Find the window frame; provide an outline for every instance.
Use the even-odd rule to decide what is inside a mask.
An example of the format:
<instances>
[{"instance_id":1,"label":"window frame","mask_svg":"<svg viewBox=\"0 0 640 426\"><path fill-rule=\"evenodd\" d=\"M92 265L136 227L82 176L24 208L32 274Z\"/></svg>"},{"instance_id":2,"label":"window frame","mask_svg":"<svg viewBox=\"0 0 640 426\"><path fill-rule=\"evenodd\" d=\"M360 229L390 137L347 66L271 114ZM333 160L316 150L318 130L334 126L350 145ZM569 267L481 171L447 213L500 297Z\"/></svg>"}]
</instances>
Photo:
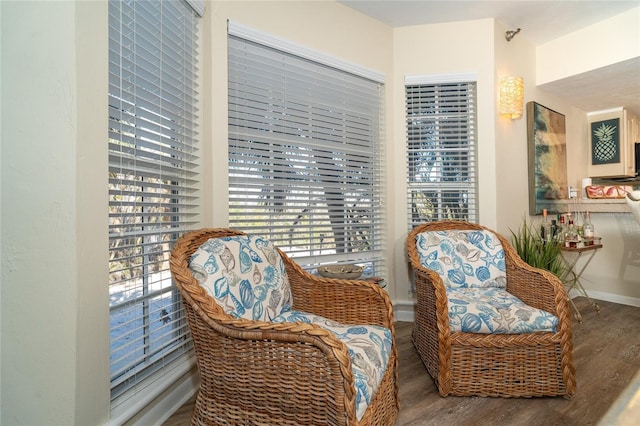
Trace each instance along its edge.
<instances>
[{"instance_id":1,"label":"window frame","mask_svg":"<svg viewBox=\"0 0 640 426\"><path fill-rule=\"evenodd\" d=\"M478 181L477 74L449 74L451 75L409 76L405 78L407 177L408 228L411 229L422 222L451 219L478 222ZM418 177L425 174L429 176Z\"/></svg>"},{"instance_id":2,"label":"window frame","mask_svg":"<svg viewBox=\"0 0 640 426\"><path fill-rule=\"evenodd\" d=\"M380 74L231 22L229 22L229 193L229 223L231 227L242 229L248 232L265 234L306 269L312 271L319 266L330 263L356 263L365 266L365 276L382 275L386 272L386 263L383 256L384 236L384 218L383 145L384 77ZM323 88L326 93L332 89L330 73L343 73L351 78L376 87L373 119L365 130L370 133L371 142L357 141L358 135L346 135L341 145L328 133L341 131L333 120L337 120L338 108L326 104L331 100L310 98L307 92L299 88L298 97L293 101L294 84L288 87L287 97L277 98L276 89L263 97L275 97L261 103L264 117L246 112L256 104L244 99L258 95L240 93L242 84L256 92L272 82L248 75L239 78L253 78L252 83L235 82L235 60L233 46L237 43L246 43L266 56L256 59L270 65L271 55L282 55L284 61L297 62L281 73L292 81L296 78L296 66L309 68L308 74L318 73L326 84ZM364 234L359 233L361 222L353 218L357 213L346 208L346 190L337 191L341 184L349 188L348 180L363 179L363 173L370 173L361 183L372 187L367 207L359 210L368 221L366 238L358 240L358 245L372 243L372 249L360 250L355 241ZM270 188L263 196L265 206L270 203L272 212L266 206L262 210L273 226L255 224L258 212L247 213L248 208L239 208L239 191L258 186L252 181L261 184L260 191ZM342 219L336 217L337 226L328 228L323 237L319 226L314 226L321 221L317 206L319 202L329 203L332 194L340 193L341 197L334 199L334 210L342 215ZM328 177L287 176L285 160L310 173L328 167L340 167L344 175L331 181ZM261 168L263 176L252 176L249 167L242 173L234 162L246 161L254 155L256 163L264 162ZM287 241L281 224L277 224L277 213L290 216L292 238L303 237L297 241L305 248L297 247L293 240ZM293 109L299 109L313 118L280 131L281 122L288 118L295 119ZM324 191L310 189L306 195L299 191L302 179L306 179L310 187L326 184ZM345 245L340 245L339 238L335 237L335 246L327 247L326 242L339 234L339 225L345 233ZM349 204L365 203L363 192L356 192ZM357 166L350 160L360 155L364 165ZM250 125L242 124L238 114L244 114ZM291 201L295 196L304 199L297 205ZM370 147L355 146L360 143L370 143ZM268 69L261 73L255 71L266 79ZM331 204L326 204L326 213L331 212ZM277 129L267 133L266 127ZM300 208L306 201L308 208Z\"/></svg>"},{"instance_id":3,"label":"window frame","mask_svg":"<svg viewBox=\"0 0 640 426\"><path fill-rule=\"evenodd\" d=\"M182 2L139 2L118 0L109 2L109 234L110 359L111 421L125 422L195 366L190 333L179 293L170 275L168 260L174 242L183 233L199 223L200 186L199 97L197 91L200 26L198 22L205 4L197 0ZM119 348L123 350L122 356L133 355L129 363L115 369L116 361L121 358ZM125 325L138 320L139 328Z\"/></svg>"}]
</instances>

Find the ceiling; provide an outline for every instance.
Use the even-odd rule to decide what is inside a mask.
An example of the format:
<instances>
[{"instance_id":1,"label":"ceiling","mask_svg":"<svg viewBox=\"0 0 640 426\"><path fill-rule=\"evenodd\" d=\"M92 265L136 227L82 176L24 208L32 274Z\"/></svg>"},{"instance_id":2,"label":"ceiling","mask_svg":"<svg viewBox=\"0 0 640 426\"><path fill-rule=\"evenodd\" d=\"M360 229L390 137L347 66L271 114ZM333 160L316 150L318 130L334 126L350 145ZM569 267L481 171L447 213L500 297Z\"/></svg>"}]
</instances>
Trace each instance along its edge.
<instances>
[{"instance_id":1,"label":"ceiling","mask_svg":"<svg viewBox=\"0 0 640 426\"><path fill-rule=\"evenodd\" d=\"M427 0L417 1L395 0L338 0L343 4L393 27L493 18L497 19L511 29L521 28L521 32L515 36L525 38L535 45L539 45L629 10L640 6L640 0L629 1L615 0L597 1L575 0L567 1L527 0L505 1L487 1L483 0L467 1L445 1ZM585 111L593 111L624 106L640 115L640 56L630 60L615 64L540 86L541 89L571 100L573 105ZM637 34L640 41L640 28Z\"/></svg>"}]
</instances>

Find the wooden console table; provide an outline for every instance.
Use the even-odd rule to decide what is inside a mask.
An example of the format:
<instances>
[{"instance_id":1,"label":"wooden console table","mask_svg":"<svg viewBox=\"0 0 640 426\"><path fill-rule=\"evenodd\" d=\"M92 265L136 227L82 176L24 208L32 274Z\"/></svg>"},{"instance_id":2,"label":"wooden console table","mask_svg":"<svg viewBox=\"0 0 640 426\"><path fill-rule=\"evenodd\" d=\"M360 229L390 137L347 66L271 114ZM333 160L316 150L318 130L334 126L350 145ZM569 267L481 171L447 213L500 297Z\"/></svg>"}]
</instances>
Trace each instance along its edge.
<instances>
[{"instance_id":1,"label":"wooden console table","mask_svg":"<svg viewBox=\"0 0 640 426\"><path fill-rule=\"evenodd\" d=\"M581 276L599 249L603 248L603 244L596 244L579 248L574 248L562 247L562 259L566 267L566 269L562 275L561 279L567 289L567 293L574 289L580 292L588 300L599 314L600 310L598 304L591 299L581 282ZM575 318L582 323L582 316L576 306L571 297L568 297L569 301L575 312ZM581 268L577 268L578 261L585 252L588 257Z\"/></svg>"}]
</instances>

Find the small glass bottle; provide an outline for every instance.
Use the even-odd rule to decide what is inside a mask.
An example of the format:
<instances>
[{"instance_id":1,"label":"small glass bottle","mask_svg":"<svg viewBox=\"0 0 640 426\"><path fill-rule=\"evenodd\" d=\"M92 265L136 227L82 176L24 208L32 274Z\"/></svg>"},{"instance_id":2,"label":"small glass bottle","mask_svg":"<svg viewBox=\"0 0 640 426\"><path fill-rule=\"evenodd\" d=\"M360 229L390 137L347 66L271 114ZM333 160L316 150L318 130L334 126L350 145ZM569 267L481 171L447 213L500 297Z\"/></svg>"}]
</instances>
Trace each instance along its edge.
<instances>
[{"instance_id":1,"label":"small glass bottle","mask_svg":"<svg viewBox=\"0 0 640 426\"><path fill-rule=\"evenodd\" d=\"M558 240L562 242L563 241L565 240L566 234L566 228L565 215L561 214L558 214L558 221L559 225L558 234Z\"/></svg>"},{"instance_id":2,"label":"small glass bottle","mask_svg":"<svg viewBox=\"0 0 640 426\"><path fill-rule=\"evenodd\" d=\"M551 232L551 240L557 242L558 238L558 228L559 228L555 219L553 219L552 221L551 219L551 224L550 228Z\"/></svg>"},{"instance_id":3,"label":"small glass bottle","mask_svg":"<svg viewBox=\"0 0 640 426\"><path fill-rule=\"evenodd\" d=\"M567 228L567 232L565 238L565 246L568 247L572 247L572 242L575 247L575 244L579 239L573 220L571 216L569 216L569 223Z\"/></svg>"},{"instance_id":4,"label":"small glass bottle","mask_svg":"<svg viewBox=\"0 0 640 426\"><path fill-rule=\"evenodd\" d=\"M547 213L547 208L543 209L543 221L541 225L541 238L543 242L543 243L548 242L550 242L552 238L551 233L551 226L548 220Z\"/></svg>"},{"instance_id":5,"label":"small glass bottle","mask_svg":"<svg viewBox=\"0 0 640 426\"><path fill-rule=\"evenodd\" d=\"M590 213L588 210L585 214L585 217L583 227L583 234L586 239L593 239L595 235L594 230L594 226L591 221Z\"/></svg>"}]
</instances>

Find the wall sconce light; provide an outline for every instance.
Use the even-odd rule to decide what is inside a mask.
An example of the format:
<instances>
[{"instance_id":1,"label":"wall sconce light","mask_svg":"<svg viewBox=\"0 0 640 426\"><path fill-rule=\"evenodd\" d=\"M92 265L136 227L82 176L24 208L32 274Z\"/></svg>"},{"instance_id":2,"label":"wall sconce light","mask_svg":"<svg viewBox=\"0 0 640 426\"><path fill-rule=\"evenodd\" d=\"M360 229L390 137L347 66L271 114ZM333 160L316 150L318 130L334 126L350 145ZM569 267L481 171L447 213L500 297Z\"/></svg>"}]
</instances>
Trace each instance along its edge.
<instances>
[{"instance_id":1,"label":"wall sconce light","mask_svg":"<svg viewBox=\"0 0 640 426\"><path fill-rule=\"evenodd\" d=\"M499 105L499 113L512 119L512 120L521 118L523 114L524 86L522 77L502 77L500 80Z\"/></svg>"}]
</instances>

